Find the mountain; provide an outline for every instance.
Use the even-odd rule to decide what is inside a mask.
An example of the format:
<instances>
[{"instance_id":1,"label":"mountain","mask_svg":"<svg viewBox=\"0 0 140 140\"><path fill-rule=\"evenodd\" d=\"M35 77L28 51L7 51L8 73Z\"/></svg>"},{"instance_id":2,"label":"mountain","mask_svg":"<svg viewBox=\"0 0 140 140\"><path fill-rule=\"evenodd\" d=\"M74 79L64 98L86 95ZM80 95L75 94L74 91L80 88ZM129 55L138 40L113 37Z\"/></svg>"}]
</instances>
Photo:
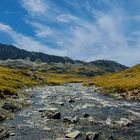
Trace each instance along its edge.
<instances>
[{"instance_id":1,"label":"mountain","mask_svg":"<svg viewBox=\"0 0 140 140\"><path fill-rule=\"evenodd\" d=\"M124 70L127 68L129 68L125 66L118 63L114 61L106 60L98 60L90 62L90 64L95 65L102 69L107 70L105 71L115 72L119 71Z\"/></svg>"},{"instance_id":2,"label":"mountain","mask_svg":"<svg viewBox=\"0 0 140 140\"><path fill-rule=\"evenodd\" d=\"M71 58L45 54L46 53L36 52L30 52L16 47L11 45L0 44L0 60L3 60L0 62L2 66L3 65L11 67L26 69L27 68L39 70L44 71L54 72L61 73L68 73L81 75L90 76L94 76L106 73L115 72L116 72L127 69L127 67L116 62L107 60L99 60L90 62L86 62L78 60L72 60ZM12 60L7 60L10 59Z\"/></svg>"},{"instance_id":3,"label":"mountain","mask_svg":"<svg viewBox=\"0 0 140 140\"><path fill-rule=\"evenodd\" d=\"M125 97L129 99L140 99L140 64L138 64L126 70L111 74L109 74L102 76L98 76L92 79L92 82L86 83L84 84L89 86L91 85L94 85L98 87L100 87L99 90L104 93L107 94L123 97Z\"/></svg>"},{"instance_id":4,"label":"mountain","mask_svg":"<svg viewBox=\"0 0 140 140\"><path fill-rule=\"evenodd\" d=\"M40 52L31 52L21 49L18 48L14 46L10 45L0 44L0 60L15 59L21 59L30 58L31 61L35 61L35 60L39 59L43 62L53 62L57 63L60 62L64 63L68 62L73 63L73 60L67 57L63 57L52 55L45 54Z\"/></svg>"}]
</instances>

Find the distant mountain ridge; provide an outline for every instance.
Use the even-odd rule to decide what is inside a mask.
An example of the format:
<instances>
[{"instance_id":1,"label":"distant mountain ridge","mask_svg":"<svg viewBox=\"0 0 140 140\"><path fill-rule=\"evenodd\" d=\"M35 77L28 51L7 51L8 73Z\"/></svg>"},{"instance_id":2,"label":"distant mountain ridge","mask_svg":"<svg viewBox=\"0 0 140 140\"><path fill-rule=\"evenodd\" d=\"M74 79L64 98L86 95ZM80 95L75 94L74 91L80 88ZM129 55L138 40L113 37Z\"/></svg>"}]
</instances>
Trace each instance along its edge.
<instances>
[{"instance_id":1,"label":"distant mountain ridge","mask_svg":"<svg viewBox=\"0 0 140 140\"><path fill-rule=\"evenodd\" d=\"M60 62L64 63L67 62L73 63L73 60L67 57L56 56L54 55L50 55L39 52L30 52L23 49L20 49L12 45L10 45L0 44L0 60L15 59L24 59L28 57L28 59L29 57L31 61L35 61L35 60L39 59L44 62L56 62L56 63Z\"/></svg>"},{"instance_id":2,"label":"distant mountain ridge","mask_svg":"<svg viewBox=\"0 0 140 140\"><path fill-rule=\"evenodd\" d=\"M64 71L75 71L80 74L91 75L96 75L103 74L107 72L115 72L127 69L128 67L125 66L114 61L106 60L99 60L88 62L86 62L78 60L74 60L68 57L64 57L52 55L44 54L46 53L36 52L30 52L16 47L11 45L0 44L0 60L4 60L13 59L11 60L23 59L23 60L28 58L29 59L34 62L40 60L38 61L44 62L50 65L51 65L51 69L56 70L60 69ZM57 65L61 63L61 67ZM56 63L56 65L55 65L51 63ZM93 73L95 74L92 74Z\"/></svg>"}]
</instances>

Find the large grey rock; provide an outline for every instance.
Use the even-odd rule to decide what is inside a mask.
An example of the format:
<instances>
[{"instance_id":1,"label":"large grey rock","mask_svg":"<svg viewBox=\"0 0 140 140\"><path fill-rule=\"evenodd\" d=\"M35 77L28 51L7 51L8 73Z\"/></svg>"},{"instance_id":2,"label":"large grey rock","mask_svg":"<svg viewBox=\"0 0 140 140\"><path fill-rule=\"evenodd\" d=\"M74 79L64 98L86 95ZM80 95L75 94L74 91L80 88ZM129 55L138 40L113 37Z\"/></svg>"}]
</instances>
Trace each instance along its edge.
<instances>
[{"instance_id":1,"label":"large grey rock","mask_svg":"<svg viewBox=\"0 0 140 140\"><path fill-rule=\"evenodd\" d=\"M70 132L65 135L67 139L68 138L76 138L80 135L80 131L76 130L77 131Z\"/></svg>"},{"instance_id":2,"label":"large grey rock","mask_svg":"<svg viewBox=\"0 0 140 140\"><path fill-rule=\"evenodd\" d=\"M61 115L59 111L55 112L47 112L47 117L50 119L61 119Z\"/></svg>"},{"instance_id":3,"label":"large grey rock","mask_svg":"<svg viewBox=\"0 0 140 140\"><path fill-rule=\"evenodd\" d=\"M45 111L42 112L42 117L47 117L49 119L61 119L61 115L60 111L56 108L50 108L49 110Z\"/></svg>"},{"instance_id":4,"label":"large grey rock","mask_svg":"<svg viewBox=\"0 0 140 140\"><path fill-rule=\"evenodd\" d=\"M6 103L1 107L4 109L9 111L14 112L18 111L20 108L10 103Z\"/></svg>"}]
</instances>

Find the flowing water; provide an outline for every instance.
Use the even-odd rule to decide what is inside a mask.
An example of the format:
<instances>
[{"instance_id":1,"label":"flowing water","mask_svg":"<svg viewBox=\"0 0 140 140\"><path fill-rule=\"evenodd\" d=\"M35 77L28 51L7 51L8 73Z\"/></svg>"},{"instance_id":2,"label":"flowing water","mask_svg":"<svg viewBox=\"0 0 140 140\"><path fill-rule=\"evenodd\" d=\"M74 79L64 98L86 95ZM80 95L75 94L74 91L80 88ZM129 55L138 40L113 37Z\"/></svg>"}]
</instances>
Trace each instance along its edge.
<instances>
[{"instance_id":1,"label":"flowing water","mask_svg":"<svg viewBox=\"0 0 140 140\"><path fill-rule=\"evenodd\" d=\"M76 138L79 140L84 140L87 132L91 131L99 133L99 139L115 139L136 140L140 140L140 102L129 101L122 99L117 99L99 94L93 91L93 88L86 88L79 84L70 84L62 86L54 86L36 87L32 89L27 89L26 92L33 94L32 98L28 101L31 103L31 106L17 113L15 119L4 122L5 125L13 126L13 130L12 130L15 134L15 136L10 136L7 140L55 140L56 138L65 137L65 134L71 131L80 130L80 135ZM42 117L40 110L47 110L51 108L56 108L60 111L61 115L61 119L49 119L46 117ZM62 118L67 118L65 117L73 118L77 117L78 118L76 123L64 122ZM131 121L127 124L123 124L120 120L124 120ZM74 102L68 102L71 98ZM44 128L48 128L45 131Z\"/></svg>"}]
</instances>

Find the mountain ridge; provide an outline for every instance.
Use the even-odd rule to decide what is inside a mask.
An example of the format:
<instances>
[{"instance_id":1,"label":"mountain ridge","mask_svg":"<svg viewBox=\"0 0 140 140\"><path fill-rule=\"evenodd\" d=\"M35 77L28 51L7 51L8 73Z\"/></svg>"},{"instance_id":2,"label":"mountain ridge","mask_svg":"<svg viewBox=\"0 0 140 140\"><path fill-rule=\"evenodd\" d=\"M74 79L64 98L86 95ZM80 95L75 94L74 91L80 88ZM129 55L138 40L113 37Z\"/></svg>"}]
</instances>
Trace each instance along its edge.
<instances>
[{"instance_id":1,"label":"mountain ridge","mask_svg":"<svg viewBox=\"0 0 140 140\"><path fill-rule=\"evenodd\" d=\"M26 60L24 63L23 61L17 62L16 60L20 59L24 60L28 59L32 62L46 63L48 65L44 67L45 71L49 65L50 70L57 72L64 73L71 73L75 72L81 75L92 76L98 75L110 72L116 72L127 69L128 67L125 66L114 61L108 60L99 60L88 62L83 61L79 60L74 60L68 57L64 57L60 56L51 55L40 52L30 52L23 49L20 49L12 45L7 45L0 43L0 60L6 61L4 60L12 59L13 61L14 62L10 62L10 66L14 66L18 68L18 67L16 64L20 65L22 63L26 64ZM4 61L4 64L9 66L9 62L7 60L6 64ZM45 66L43 65L44 66L39 66L41 67ZM22 67L22 66L23 65L19 66Z\"/></svg>"}]
</instances>

